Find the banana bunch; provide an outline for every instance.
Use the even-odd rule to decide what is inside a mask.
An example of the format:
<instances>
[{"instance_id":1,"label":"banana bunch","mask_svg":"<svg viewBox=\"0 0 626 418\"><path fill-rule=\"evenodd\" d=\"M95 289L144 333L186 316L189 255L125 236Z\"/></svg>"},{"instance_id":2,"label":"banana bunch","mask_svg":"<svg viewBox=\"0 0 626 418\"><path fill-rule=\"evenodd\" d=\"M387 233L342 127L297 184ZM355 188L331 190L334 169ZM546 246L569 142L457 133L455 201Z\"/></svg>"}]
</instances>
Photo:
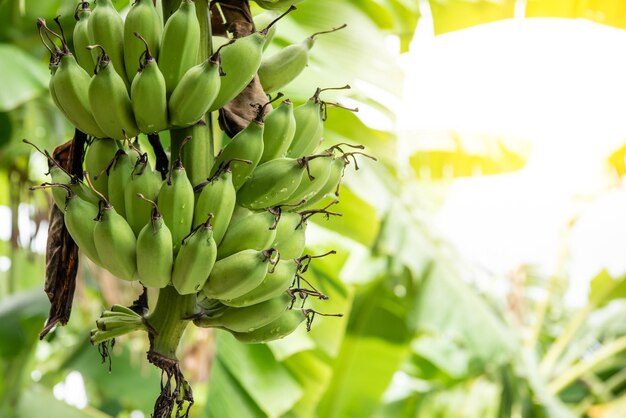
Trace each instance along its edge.
<instances>
[{"instance_id":1,"label":"banana bunch","mask_svg":"<svg viewBox=\"0 0 626 418\"><path fill-rule=\"evenodd\" d=\"M308 328L317 312L304 307L307 297L328 298L303 276L312 259L327 255L305 255L307 222L313 215L340 216L328 209L338 202L340 184L346 166L355 161L363 147L346 144L322 147L327 106L340 104L324 102L320 97L326 89L318 88L308 101L296 107L289 99L272 106L281 93L268 103L257 105L257 117L225 144L210 167L206 167L207 155L191 151L188 144L206 143L208 128L200 123L208 112L217 110L237 97L257 73L266 92L278 90L295 78L306 66L309 51L320 32L269 57L262 56L270 27L226 43L204 62L197 61L201 33L192 0L184 0L164 26L151 0L136 0L124 22L109 0L99 0L92 13L88 2L78 2L72 54L64 37L47 27L42 18L37 21L41 38L51 54L51 96L58 107L76 127L90 136L83 163L84 181L66 172L45 152L50 168L51 182L34 188L51 188L55 204L63 211L68 231L87 258L121 279L160 289L170 286L181 295L196 295L198 307L193 320L197 326L226 329L242 342L258 344L286 336L305 320ZM91 338L95 343L137 329L151 330L142 316L116 306L99 320ZM152 134L169 129L173 145L168 173L157 171L134 137L141 133ZM199 166L206 168L198 181ZM193 169L195 178L185 168Z\"/></svg>"}]
</instances>

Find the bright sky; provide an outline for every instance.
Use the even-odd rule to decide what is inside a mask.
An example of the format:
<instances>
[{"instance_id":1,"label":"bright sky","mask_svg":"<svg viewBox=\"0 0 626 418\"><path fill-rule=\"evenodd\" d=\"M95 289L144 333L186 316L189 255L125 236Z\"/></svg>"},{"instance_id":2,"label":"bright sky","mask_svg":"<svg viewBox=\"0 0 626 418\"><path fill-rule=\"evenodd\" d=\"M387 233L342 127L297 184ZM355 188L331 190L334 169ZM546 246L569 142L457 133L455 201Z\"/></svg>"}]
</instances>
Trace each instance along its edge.
<instances>
[{"instance_id":1,"label":"bright sky","mask_svg":"<svg viewBox=\"0 0 626 418\"><path fill-rule=\"evenodd\" d=\"M399 122L405 141L414 146L416 132L457 130L525 138L532 143L532 153L526 168L516 173L457 181L452 187L445 205L438 217L438 227L472 261L497 273L505 273L524 263L539 264L548 273L554 272L567 224L575 217L579 220L566 242L571 243L568 269L572 282L569 302L583 304L589 279L605 266L615 275L626 273L626 190L609 174L605 158L626 142L626 31L582 20L560 19L512 19L434 37L428 21L424 18L405 63L408 77L404 110Z\"/></svg>"}]
</instances>

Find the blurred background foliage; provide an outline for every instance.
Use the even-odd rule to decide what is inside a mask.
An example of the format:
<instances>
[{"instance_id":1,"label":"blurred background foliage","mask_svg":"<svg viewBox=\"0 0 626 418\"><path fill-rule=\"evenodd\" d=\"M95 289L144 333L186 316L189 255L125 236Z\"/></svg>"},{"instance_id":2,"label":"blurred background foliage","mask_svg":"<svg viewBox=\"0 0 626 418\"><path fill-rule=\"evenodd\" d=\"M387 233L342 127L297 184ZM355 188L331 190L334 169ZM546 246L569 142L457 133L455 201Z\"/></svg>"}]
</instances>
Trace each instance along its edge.
<instances>
[{"instance_id":1,"label":"blurred background foliage","mask_svg":"<svg viewBox=\"0 0 626 418\"><path fill-rule=\"evenodd\" d=\"M626 279L600 272L592 283L587 305L576 310L563 304L566 276L541 274L531 266L522 266L508 277L486 277L467 263L429 224L441 179L504 173L524 167L525 156L508 150L499 138L482 138L483 150L470 152L463 137L455 133L444 134L436 147L399 153L395 113L403 92L403 74L397 56L407 51L421 17L419 6L428 7L436 35L514 16L520 5L513 0L306 0L280 25L272 49L296 42L317 31L347 23L349 29L318 40L308 69L284 93L301 103L319 86L352 85L351 93L337 92L339 100L368 109L388 121L388 129L373 127L366 116L329 108L326 142L362 142L380 163L362 162L362 170L347 175L337 210L345 216L311 224L310 254L336 249L339 255L314 261L310 269L313 280L330 299L322 310L345 313L344 319L318 317L310 334L302 328L286 339L265 345L241 345L226 333L189 329L181 355L183 370L193 384L196 401L191 417L293 418L514 417L619 417L626 411ZM49 150L71 137L72 128L54 107L47 93L47 57L35 31L35 18L60 16L66 33L72 33L74 3L60 0L0 0L0 161L0 361L0 417L147 417L159 388L159 373L144 359L148 343L141 337L121 337L114 348L111 373L88 341L89 330L102 309L114 303L130 303L141 290L138 286L120 282L85 260L81 267L71 323L40 342L37 337L49 310L43 287L44 255L49 195L28 192L28 186L45 181L45 161L20 141L24 137ZM526 0L525 16L577 17L626 28L626 3L609 0ZM623 171L623 148L612 155L616 169ZM503 282L504 293L487 290ZM122 12L130 2L121 0L115 3Z\"/></svg>"}]
</instances>

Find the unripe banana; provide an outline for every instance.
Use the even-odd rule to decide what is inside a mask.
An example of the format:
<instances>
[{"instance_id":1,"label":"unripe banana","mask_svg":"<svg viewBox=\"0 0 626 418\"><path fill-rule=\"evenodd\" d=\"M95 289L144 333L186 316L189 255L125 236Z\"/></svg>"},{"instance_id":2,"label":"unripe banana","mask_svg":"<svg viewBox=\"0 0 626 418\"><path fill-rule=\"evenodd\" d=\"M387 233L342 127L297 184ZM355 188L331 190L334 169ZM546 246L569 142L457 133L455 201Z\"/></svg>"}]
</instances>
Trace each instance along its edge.
<instances>
[{"instance_id":1,"label":"unripe banana","mask_svg":"<svg viewBox=\"0 0 626 418\"><path fill-rule=\"evenodd\" d=\"M264 125L258 118L250 122L248 126L237 134L233 138L216 158L211 175L214 175L222 164L232 160L248 160L253 163L249 164L239 161L233 161L230 165L232 172L233 185L237 191L240 188L258 164L263 152L263 137ZM263 113L260 110L259 114Z\"/></svg>"},{"instance_id":2,"label":"unripe banana","mask_svg":"<svg viewBox=\"0 0 626 418\"><path fill-rule=\"evenodd\" d=\"M159 54L161 37L163 30L162 21L158 14L155 6L152 0L136 0L132 6L125 19L123 36L124 58L125 71L128 80L132 82L140 67L141 57L145 48L141 41L134 36L135 31L143 36L152 55L156 59Z\"/></svg>"},{"instance_id":3,"label":"unripe banana","mask_svg":"<svg viewBox=\"0 0 626 418\"><path fill-rule=\"evenodd\" d=\"M268 272L261 283L255 288L249 292L237 298L220 301L225 305L235 307L244 307L258 304L280 296L285 293L294 281L298 268L298 264L293 260L289 260L285 259L278 262L273 272Z\"/></svg>"},{"instance_id":4,"label":"unripe banana","mask_svg":"<svg viewBox=\"0 0 626 418\"><path fill-rule=\"evenodd\" d=\"M201 290L208 278L214 266L216 260L217 250L215 242L212 236L212 230L209 222L212 215L209 215L208 220L195 229L191 234L184 239L175 260L172 275L172 283L180 295L196 293Z\"/></svg>"},{"instance_id":5,"label":"unripe banana","mask_svg":"<svg viewBox=\"0 0 626 418\"><path fill-rule=\"evenodd\" d=\"M236 204L230 222L233 223L237 222L242 219L255 213L254 211L248 209L243 207Z\"/></svg>"},{"instance_id":6,"label":"unripe banana","mask_svg":"<svg viewBox=\"0 0 626 418\"><path fill-rule=\"evenodd\" d=\"M51 178L51 184L66 185L71 181L71 176L68 174L61 168L57 166L51 166L48 173ZM56 205L61 211L65 212L65 207L67 196L67 191L61 188L52 188L52 196L54 201Z\"/></svg>"},{"instance_id":7,"label":"unripe banana","mask_svg":"<svg viewBox=\"0 0 626 418\"><path fill-rule=\"evenodd\" d=\"M213 166L214 154L212 143L212 131L206 127L206 116L201 122L186 128L178 129L170 129L171 144L181 144L187 138L191 138L190 143L181 149L180 156L183 166L187 169L187 174L193 186L197 186L211 176L211 170Z\"/></svg>"},{"instance_id":8,"label":"unripe banana","mask_svg":"<svg viewBox=\"0 0 626 418\"><path fill-rule=\"evenodd\" d=\"M309 157L306 157L308 166L307 176L303 176L302 180L297 188L289 197L284 204L288 205L298 205L303 201L305 202L317 194L325 186L331 171L333 157L332 150L325 153Z\"/></svg>"},{"instance_id":9,"label":"unripe banana","mask_svg":"<svg viewBox=\"0 0 626 418\"><path fill-rule=\"evenodd\" d=\"M133 78L131 86L130 95L133 113L139 130L146 134L155 133L167 129L168 125L168 118L165 80L152 54L148 43L139 33L135 32L135 36L144 42L146 48L143 53L144 60L138 71L137 75Z\"/></svg>"},{"instance_id":10,"label":"unripe banana","mask_svg":"<svg viewBox=\"0 0 626 418\"><path fill-rule=\"evenodd\" d=\"M155 214L151 207L151 201L156 201L162 183L160 174L152 170L147 158L147 154L143 153L137 161L124 188L125 217L136 235L153 219ZM145 197L143 199L137 198L138 193Z\"/></svg>"},{"instance_id":11,"label":"unripe banana","mask_svg":"<svg viewBox=\"0 0 626 418\"><path fill-rule=\"evenodd\" d=\"M87 148L85 159L85 166L87 171L93 175L92 182L96 190L101 193L106 197L108 197L108 175L105 170L111 162L119 148L115 140L108 138L99 138L92 141Z\"/></svg>"},{"instance_id":12,"label":"unripe banana","mask_svg":"<svg viewBox=\"0 0 626 418\"><path fill-rule=\"evenodd\" d=\"M266 27L279 16L279 13L275 11L267 11L254 16L254 24L256 28L264 28ZM277 26L271 25L266 36L266 40L263 46L263 51L265 51L272 41L274 37L276 32Z\"/></svg>"},{"instance_id":13,"label":"unripe banana","mask_svg":"<svg viewBox=\"0 0 626 418\"><path fill-rule=\"evenodd\" d=\"M176 86L187 70L197 63L197 55L200 39L200 30L199 23L196 17L195 4L190 0L183 0L180 5L177 11L172 14L167 21L164 28L162 37L161 48L158 59L158 64L165 79L168 97L172 93Z\"/></svg>"},{"instance_id":14,"label":"unripe banana","mask_svg":"<svg viewBox=\"0 0 626 418\"><path fill-rule=\"evenodd\" d=\"M206 113L210 106L217 96L220 88L220 69L219 64L220 58L219 51L203 62L190 68L182 77L174 89L169 100L168 105L171 126L180 127L185 127L190 126L198 122Z\"/></svg>"},{"instance_id":15,"label":"unripe banana","mask_svg":"<svg viewBox=\"0 0 626 418\"><path fill-rule=\"evenodd\" d=\"M278 260L273 249L260 251L247 249L216 262L202 291L208 298L219 299L232 299L241 296L255 288L262 282L270 266L276 264Z\"/></svg>"},{"instance_id":16,"label":"unripe banana","mask_svg":"<svg viewBox=\"0 0 626 418\"><path fill-rule=\"evenodd\" d=\"M276 235L272 247L277 249L283 259L288 260L297 258L301 256L305 247L305 238L306 224L303 218L300 214L292 212L282 212L276 230Z\"/></svg>"},{"instance_id":17,"label":"unripe banana","mask_svg":"<svg viewBox=\"0 0 626 418\"><path fill-rule=\"evenodd\" d=\"M261 250L270 246L275 239L276 233L277 215L268 211L256 213L242 219L235 223L230 224L218 248L218 261L246 249Z\"/></svg>"},{"instance_id":18,"label":"unripe banana","mask_svg":"<svg viewBox=\"0 0 626 418\"><path fill-rule=\"evenodd\" d=\"M108 56L116 72L124 83L125 88L130 87L130 79L127 79L124 62L124 23L122 18L118 13L111 0L97 0L97 4L90 18L88 27L89 31L90 45L101 45L103 49L107 51ZM117 139L122 139L115 136L108 135Z\"/></svg>"},{"instance_id":19,"label":"unripe banana","mask_svg":"<svg viewBox=\"0 0 626 418\"><path fill-rule=\"evenodd\" d=\"M119 149L107 170L108 178L108 195L107 200L115 209L117 214L126 217L125 193L125 189L130 180L131 174L136 161L136 159L123 150Z\"/></svg>"},{"instance_id":20,"label":"unripe banana","mask_svg":"<svg viewBox=\"0 0 626 418\"><path fill-rule=\"evenodd\" d=\"M93 52L88 50L86 46L91 45L89 38L89 29L88 31L89 20L91 16L91 10L87 1L80 1L76 8L74 18L75 16L76 22L73 32L73 42L76 59L78 63L88 74L92 74L94 70L96 61L96 56Z\"/></svg>"},{"instance_id":21,"label":"unripe banana","mask_svg":"<svg viewBox=\"0 0 626 418\"><path fill-rule=\"evenodd\" d=\"M171 282L173 263L173 249L172 236L169 229L165 224L160 214L156 205L153 201L148 201L152 206L151 221L143 227L139 234L137 240L137 274L143 285L148 287L163 288ZM137 200L146 198L142 195L138 195Z\"/></svg>"},{"instance_id":22,"label":"unripe banana","mask_svg":"<svg viewBox=\"0 0 626 418\"><path fill-rule=\"evenodd\" d=\"M64 223L70 235L81 251L83 251L95 264L102 265L95 246L94 239L95 218L98 216L99 211L97 206L81 198L71 190L69 186L62 184L54 184L31 187L31 190L50 187L55 191L62 191L65 195L65 202L56 203L58 207L64 211Z\"/></svg>"},{"instance_id":23,"label":"unripe banana","mask_svg":"<svg viewBox=\"0 0 626 418\"><path fill-rule=\"evenodd\" d=\"M278 158L260 165L253 171L250 177L238 192L237 199L237 203L242 206L253 210L267 208L279 205L288 199L291 194L297 189L303 177L306 167L306 160L303 158Z\"/></svg>"},{"instance_id":24,"label":"unripe banana","mask_svg":"<svg viewBox=\"0 0 626 418\"><path fill-rule=\"evenodd\" d=\"M131 228L122 215L119 215L104 196L100 195L102 202L100 210L96 220L96 224L94 228L94 242L98 256L104 267L117 277L124 280L131 281L135 279L137 267L136 260L136 238ZM85 178L93 190L88 173L85 171Z\"/></svg>"},{"instance_id":25,"label":"unripe banana","mask_svg":"<svg viewBox=\"0 0 626 418\"><path fill-rule=\"evenodd\" d=\"M261 63L262 55L267 38L269 32L276 22L288 13L295 9L295 6L275 19L266 27L262 30L240 38L237 38L237 42L222 52L222 67L226 75L222 78L220 91L217 97L209 109L209 111L214 111L222 107L237 97L252 80L257 72Z\"/></svg>"},{"instance_id":26,"label":"unripe banana","mask_svg":"<svg viewBox=\"0 0 626 418\"><path fill-rule=\"evenodd\" d=\"M286 311L278 318L266 325L251 332L242 333L232 332L233 335L238 341L249 344L255 344L268 342L283 338L295 331L296 329L305 318L305 317L301 310L292 309Z\"/></svg>"},{"instance_id":27,"label":"unripe banana","mask_svg":"<svg viewBox=\"0 0 626 418\"><path fill-rule=\"evenodd\" d=\"M296 122L296 128L293 139L286 154L289 157L295 158L311 154L318 146L322 142L323 129L322 104L318 96L321 91L319 88L315 95L305 103L299 106L294 109L294 115Z\"/></svg>"},{"instance_id":28,"label":"unripe banana","mask_svg":"<svg viewBox=\"0 0 626 418\"><path fill-rule=\"evenodd\" d=\"M83 132L96 137L102 138L107 136L97 123L92 113L88 95L88 91L91 78L78 64L72 54L68 52L61 56L58 67L52 78L51 83L60 108L73 125Z\"/></svg>"},{"instance_id":29,"label":"unripe banana","mask_svg":"<svg viewBox=\"0 0 626 418\"><path fill-rule=\"evenodd\" d=\"M336 157L332 159L329 175L323 187L314 195L301 205L294 208L299 211L312 209L316 205L324 200L331 201L337 200L339 187L347 161L342 157Z\"/></svg>"},{"instance_id":30,"label":"unripe banana","mask_svg":"<svg viewBox=\"0 0 626 418\"><path fill-rule=\"evenodd\" d=\"M221 80L221 84L219 93L207 111L214 111L222 107L234 99L253 79L260 65L264 45L266 37L258 31L247 36L240 38L231 46L222 52L222 65L225 75Z\"/></svg>"},{"instance_id":31,"label":"unripe banana","mask_svg":"<svg viewBox=\"0 0 626 418\"><path fill-rule=\"evenodd\" d=\"M334 32L347 26L343 25L328 31L318 32L310 36L300 43L287 46L278 52L262 60L261 64L258 70L259 79L264 91L270 93L281 89L295 79L304 69L308 65L309 51L313 46L315 42L315 37L321 34L330 33Z\"/></svg>"},{"instance_id":32,"label":"unripe banana","mask_svg":"<svg viewBox=\"0 0 626 418\"><path fill-rule=\"evenodd\" d=\"M280 105L266 116L264 123L265 124L263 136L264 147L263 154L258 164L262 164L266 162L277 158L284 157L293 139L296 127L296 121L294 116L293 103L289 100L284 100Z\"/></svg>"},{"instance_id":33,"label":"unripe banana","mask_svg":"<svg viewBox=\"0 0 626 418\"><path fill-rule=\"evenodd\" d=\"M131 138L137 135L139 132L134 118L131 101L124 81L111 65L109 57L102 46L97 45L92 48L99 47L102 51L98 58L98 63L96 67L96 73L89 83L88 93L90 106L97 123L108 136L115 139L120 139Z\"/></svg>"},{"instance_id":34,"label":"unripe banana","mask_svg":"<svg viewBox=\"0 0 626 418\"><path fill-rule=\"evenodd\" d=\"M210 179L204 184L199 185L200 190L195 205L193 226L196 227L202 223L208 213L213 213L213 237L217 245L220 244L228 227L230 221L235 207L236 199L236 192L232 183L232 173L228 162Z\"/></svg>"},{"instance_id":35,"label":"unripe banana","mask_svg":"<svg viewBox=\"0 0 626 418\"><path fill-rule=\"evenodd\" d=\"M92 204L97 205L99 201L97 195L90 190L77 176L72 175L51 156L47 151L43 151L33 143L26 139L22 139L23 142L32 146L35 150L43 155L48 161L48 166L49 170L48 174L51 178L51 183L43 185L43 188L51 188L53 199L57 207L63 212L65 211L65 206L69 191L69 189L79 197Z\"/></svg>"},{"instance_id":36,"label":"unripe banana","mask_svg":"<svg viewBox=\"0 0 626 418\"><path fill-rule=\"evenodd\" d=\"M190 233L193 221L194 211L194 195L193 188L179 159L177 160L169 175L168 180L162 183L158 196L158 208L161 213L166 224L172 233L174 253L177 253L181 245L183 238Z\"/></svg>"},{"instance_id":37,"label":"unripe banana","mask_svg":"<svg viewBox=\"0 0 626 418\"><path fill-rule=\"evenodd\" d=\"M207 316L193 322L198 326L203 327L217 327L224 328L230 331L239 332L251 332L266 325L280 317L283 312L285 312L291 303L291 298L287 294L253 305L239 308L237 307L229 307L222 311L218 316L214 317Z\"/></svg>"}]
</instances>

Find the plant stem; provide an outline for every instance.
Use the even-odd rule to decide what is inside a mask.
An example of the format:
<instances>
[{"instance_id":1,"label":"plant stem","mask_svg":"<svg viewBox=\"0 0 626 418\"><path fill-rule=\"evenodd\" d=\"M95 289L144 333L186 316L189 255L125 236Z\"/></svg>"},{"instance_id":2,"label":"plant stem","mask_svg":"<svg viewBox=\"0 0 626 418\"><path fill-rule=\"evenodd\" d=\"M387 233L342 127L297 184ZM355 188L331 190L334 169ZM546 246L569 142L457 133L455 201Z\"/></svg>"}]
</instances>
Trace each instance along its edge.
<instances>
[{"instance_id":1,"label":"plant stem","mask_svg":"<svg viewBox=\"0 0 626 418\"><path fill-rule=\"evenodd\" d=\"M176 351L183 333L190 321L186 318L194 314L196 302L196 294L180 295L173 286L168 286L160 290L156 306L153 312L146 318L148 322L159 333L156 335L150 333L151 351L171 359L176 359Z\"/></svg>"},{"instance_id":2,"label":"plant stem","mask_svg":"<svg viewBox=\"0 0 626 418\"><path fill-rule=\"evenodd\" d=\"M567 346L587 319L595 307L593 304L588 304L585 308L578 312L568 323L563 331L550 347L540 364L540 372L544 377L548 377L552 372L555 365L558 360L567 347Z\"/></svg>"},{"instance_id":3,"label":"plant stem","mask_svg":"<svg viewBox=\"0 0 626 418\"><path fill-rule=\"evenodd\" d=\"M555 395L579 378L592 371L603 362L621 352L626 350L626 336L623 336L605 345L588 358L580 361L557 378L548 384L548 390Z\"/></svg>"}]
</instances>

